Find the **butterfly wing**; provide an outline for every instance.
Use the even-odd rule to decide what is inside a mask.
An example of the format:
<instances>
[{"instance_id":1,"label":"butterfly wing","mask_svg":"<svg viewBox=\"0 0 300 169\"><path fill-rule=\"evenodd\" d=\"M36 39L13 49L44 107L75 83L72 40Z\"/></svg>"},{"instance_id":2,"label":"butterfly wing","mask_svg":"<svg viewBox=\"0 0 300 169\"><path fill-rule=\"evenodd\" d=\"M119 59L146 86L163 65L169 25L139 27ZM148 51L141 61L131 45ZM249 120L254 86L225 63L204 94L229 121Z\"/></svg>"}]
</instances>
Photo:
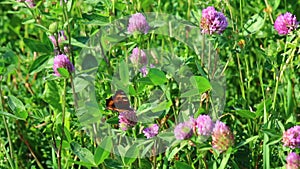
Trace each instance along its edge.
<instances>
[{"instance_id":1,"label":"butterfly wing","mask_svg":"<svg viewBox=\"0 0 300 169\"><path fill-rule=\"evenodd\" d=\"M130 107L130 103L129 100L124 91L120 90L118 90L115 95L108 99L106 103L106 106L108 110L116 111L121 112L130 111L134 110Z\"/></svg>"},{"instance_id":2,"label":"butterfly wing","mask_svg":"<svg viewBox=\"0 0 300 169\"><path fill-rule=\"evenodd\" d=\"M113 97L110 97L110 98L106 100L106 109L114 111L117 111L115 110L116 108L114 104Z\"/></svg>"}]
</instances>

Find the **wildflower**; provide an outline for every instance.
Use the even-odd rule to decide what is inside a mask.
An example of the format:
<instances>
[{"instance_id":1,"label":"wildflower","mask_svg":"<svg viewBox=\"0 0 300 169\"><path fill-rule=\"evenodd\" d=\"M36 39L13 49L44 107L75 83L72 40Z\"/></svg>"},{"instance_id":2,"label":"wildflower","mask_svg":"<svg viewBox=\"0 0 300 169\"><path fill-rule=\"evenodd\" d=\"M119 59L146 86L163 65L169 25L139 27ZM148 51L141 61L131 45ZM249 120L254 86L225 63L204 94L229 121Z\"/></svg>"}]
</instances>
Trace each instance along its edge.
<instances>
[{"instance_id":1,"label":"wildflower","mask_svg":"<svg viewBox=\"0 0 300 169\"><path fill-rule=\"evenodd\" d=\"M286 165L286 169L299 169L300 167L300 156L294 152L293 152L289 153L289 154L286 159L287 164Z\"/></svg>"},{"instance_id":2,"label":"wildflower","mask_svg":"<svg viewBox=\"0 0 300 169\"><path fill-rule=\"evenodd\" d=\"M294 149L295 148L300 148L300 126L294 126L283 133L283 138L282 142L285 144L283 145Z\"/></svg>"},{"instance_id":3,"label":"wildflower","mask_svg":"<svg viewBox=\"0 0 300 169\"><path fill-rule=\"evenodd\" d=\"M63 68L67 69L69 73L70 73L74 71L74 67L72 63L70 61L66 55L62 54L58 55L54 58L54 60L53 69L56 76L60 76L60 74L57 69L59 68Z\"/></svg>"},{"instance_id":4,"label":"wildflower","mask_svg":"<svg viewBox=\"0 0 300 169\"><path fill-rule=\"evenodd\" d=\"M29 8L34 8L35 6L35 4L33 0L26 0L24 1L28 4Z\"/></svg>"},{"instance_id":5,"label":"wildflower","mask_svg":"<svg viewBox=\"0 0 300 169\"><path fill-rule=\"evenodd\" d=\"M154 124L149 127L144 129L143 131L144 135L148 138L146 139L149 139L157 135L159 130L159 126L156 124Z\"/></svg>"},{"instance_id":6,"label":"wildflower","mask_svg":"<svg viewBox=\"0 0 300 169\"><path fill-rule=\"evenodd\" d=\"M180 140L189 139L191 136L192 138L193 132L193 127L191 122L189 121L181 123L180 123L176 126L174 130L174 134L176 138L176 139Z\"/></svg>"},{"instance_id":7,"label":"wildflower","mask_svg":"<svg viewBox=\"0 0 300 169\"><path fill-rule=\"evenodd\" d=\"M52 43L54 46L55 47L56 47L64 41L68 40L67 39L67 36L65 35L64 30L62 30L58 32L58 38L56 39L57 38L53 35L50 35L49 38Z\"/></svg>"},{"instance_id":8,"label":"wildflower","mask_svg":"<svg viewBox=\"0 0 300 169\"><path fill-rule=\"evenodd\" d=\"M234 144L234 139L233 135L230 130L223 122L219 121L217 121L213 130L212 137L212 144L213 148L221 152L225 151L231 146Z\"/></svg>"},{"instance_id":9,"label":"wildflower","mask_svg":"<svg viewBox=\"0 0 300 169\"><path fill-rule=\"evenodd\" d=\"M210 136L213 130L214 126L214 124L211 118L209 117L211 116L205 115L201 115L196 119L196 123L197 131L198 135L203 136Z\"/></svg>"},{"instance_id":10,"label":"wildflower","mask_svg":"<svg viewBox=\"0 0 300 169\"><path fill-rule=\"evenodd\" d=\"M140 72L141 72L143 77L146 77L148 73L148 71L147 66L143 66L140 70Z\"/></svg>"},{"instance_id":11,"label":"wildflower","mask_svg":"<svg viewBox=\"0 0 300 169\"><path fill-rule=\"evenodd\" d=\"M57 46L57 44L56 39L54 35L50 35L49 38L52 43L56 48Z\"/></svg>"},{"instance_id":12,"label":"wildflower","mask_svg":"<svg viewBox=\"0 0 300 169\"><path fill-rule=\"evenodd\" d=\"M127 29L129 33L140 32L146 34L147 34L150 28L150 27L146 20L145 15L144 17L141 13L137 13L135 14L134 14L130 17L128 27Z\"/></svg>"},{"instance_id":13,"label":"wildflower","mask_svg":"<svg viewBox=\"0 0 300 169\"><path fill-rule=\"evenodd\" d=\"M133 49L130 58L129 58L134 65L139 65L137 64L145 65L149 62L148 61L146 54L143 50L138 48L139 47L137 47Z\"/></svg>"},{"instance_id":14,"label":"wildflower","mask_svg":"<svg viewBox=\"0 0 300 169\"><path fill-rule=\"evenodd\" d=\"M137 118L136 113L135 111L127 111L125 112L121 112L119 115L119 127L124 131L125 131L130 127L131 127L135 126L137 122Z\"/></svg>"},{"instance_id":15,"label":"wildflower","mask_svg":"<svg viewBox=\"0 0 300 169\"><path fill-rule=\"evenodd\" d=\"M18 2L26 2L29 8L34 8L35 6L34 0L15 0Z\"/></svg>"},{"instance_id":16,"label":"wildflower","mask_svg":"<svg viewBox=\"0 0 300 169\"><path fill-rule=\"evenodd\" d=\"M193 132L194 133L196 133L196 127L197 123L196 119L195 119L192 117L191 116L188 122L191 124Z\"/></svg>"},{"instance_id":17,"label":"wildflower","mask_svg":"<svg viewBox=\"0 0 300 169\"><path fill-rule=\"evenodd\" d=\"M60 43L67 40L67 38L64 32L64 30L60 30L62 31L59 31L58 36L58 43Z\"/></svg>"},{"instance_id":18,"label":"wildflower","mask_svg":"<svg viewBox=\"0 0 300 169\"><path fill-rule=\"evenodd\" d=\"M296 29L298 25L298 23L295 15L290 14L292 13L287 12L287 13L279 15L275 21L274 26L275 30L279 33L277 34L285 35Z\"/></svg>"},{"instance_id":19,"label":"wildflower","mask_svg":"<svg viewBox=\"0 0 300 169\"><path fill-rule=\"evenodd\" d=\"M202 33L209 34L217 33L220 34L225 30L228 25L227 19L226 18L223 13L216 11L214 7L206 7L208 8L204 9L203 8L201 21L200 25L202 29Z\"/></svg>"}]
</instances>

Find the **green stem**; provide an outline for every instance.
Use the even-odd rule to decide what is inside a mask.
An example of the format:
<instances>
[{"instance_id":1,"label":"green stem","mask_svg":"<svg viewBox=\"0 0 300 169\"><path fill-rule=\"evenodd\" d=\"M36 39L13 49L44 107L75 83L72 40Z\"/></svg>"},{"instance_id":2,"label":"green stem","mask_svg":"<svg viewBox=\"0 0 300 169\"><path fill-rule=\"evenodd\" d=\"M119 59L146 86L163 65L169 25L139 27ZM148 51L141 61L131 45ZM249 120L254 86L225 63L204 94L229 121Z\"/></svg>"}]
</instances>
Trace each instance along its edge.
<instances>
[{"instance_id":1,"label":"green stem","mask_svg":"<svg viewBox=\"0 0 300 169\"><path fill-rule=\"evenodd\" d=\"M74 80L72 74L70 74L70 81L73 95L74 103L75 108L77 109L78 108L78 104L77 99L78 101L78 95L76 93L75 89Z\"/></svg>"},{"instance_id":2,"label":"green stem","mask_svg":"<svg viewBox=\"0 0 300 169\"><path fill-rule=\"evenodd\" d=\"M152 149L153 157L153 168L156 169L157 167L157 160L156 156L157 144L157 140L155 140L153 146L153 151Z\"/></svg>"},{"instance_id":3,"label":"green stem","mask_svg":"<svg viewBox=\"0 0 300 169\"><path fill-rule=\"evenodd\" d=\"M285 57L286 57L287 41L287 36L286 38L284 52L283 59L282 57L282 62L280 66L280 68L278 74L274 77L276 78L275 81L276 79L275 89L273 97L272 109L275 110L276 101L278 89L279 82L281 78L284 64Z\"/></svg>"},{"instance_id":4,"label":"green stem","mask_svg":"<svg viewBox=\"0 0 300 169\"><path fill-rule=\"evenodd\" d=\"M241 84L240 85L243 99L246 99L245 95L245 91L244 86L242 73L240 61L239 55L237 52L236 56L237 55L238 69L239 69L240 81Z\"/></svg>"},{"instance_id":5,"label":"green stem","mask_svg":"<svg viewBox=\"0 0 300 169\"><path fill-rule=\"evenodd\" d=\"M64 1L62 1L63 5L63 13L65 20L66 23L67 21L67 27L68 31L67 29L68 37L68 44L69 54L71 55L70 57L73 64L74 65L75 65L75 61L74 56L72 51L71 38L71 30L69 21L68 12Z\"/></svg>"},{"instance_id":6,"label":"green stem","mask_svg":"<svg viewBox=\"0 0 300 169\"><path fill-rule=\"evenodd\" d=\"M14 159L13 152L13 150L11 138L7 123L6 119L3 114L2 117L5 127L7 135L9 146L10 152L10 156L8 156L8 158L11 162L11 159ZM2 98L2 78L3 78L1 74L0 77L0 109L3 113L4 108L3 110L3 103L4 105ZM10 167L14 167L13 164L14 163L9 163L13 166Z\"/></svg>"},{"instance_id":7,"label":"green stem","mask_svg":"<svg viewBox=\"0 0 300 169\"><path fill-rule=\"evenodd\" d=\"M247 55L243 52L242 51L242 55L244 55L245 59L246 71L246 75L247 83L246 87L247 96L247 101L250 101L250 90L247 90L248 89L252 88L251 87L251 83L252 77L251 79L249 68L248 55Z\"/></svg>"},{"instance_id":8,"label":"green stem","mask_svg":"<svg viewBox=\"0 0 300 169\"><path fill-rule=\"evenodd\" d=\"M64 84L63 88L63 92L61 97L62 113L62 130L61 128L62 133L59 147L57 155L58 159L58 169L61 169L61 158L62 146L65 133L64 132L65 119L65 115L66 99L66 87L67 79L64 79L63 86Z\"/></svg>"},{"instance_id":9,"label":"green stem","mask_svg":"<svg viewBox=\"0 0 300 169\"><path fill-rule=\"evenodd\" d=\"M263 142L263 168L266 169L270 168L269 147L267 144L267 143L269 140L268 136L265 132L263 135L264 135ZM262 93L263 97L264 109L263 118L263 122L265 126L266 126L266 125L268 121L268 114L266 108L265 96L262 77L263 69L264 68L261 68L259 73L259 77L261 88Z\"/></svg>"},{"instance_id":10,"label":"green stem","mask_svg":"<svg viewBox=\"0 0 300 169\"><path fill-rule=\"evenodd\" d=\"M4 142L2 139L0 145L3 150L5 153L7 157L7 159L9 163L11 168L14 168L14 165L11 158L10 157L10 156L6 150L6 148L4 146Z\"/></svg>"},{"instance_id":11,"label":"green stem","mask_svg":"<svg viewBox=\"0 0 300 169\"><path fill-rule=\"evenodd\" d=\"M243 0L240 0L240 16L241 22L240 20L241 24L241 26L240 24L241 28L243 28L243 13L244 13L242 9L243 4L242 1Z\"/></svg>"},{"instance_id":12,"label":"green stem","mask_svg":"<svg viewBox=\"0 0 300 169\"><path fill-rule=\"evenodd\" d=\"M204 60L205 50L204 51L205 47L205 34L202 34L202 44L201 45L202 47L201 52L202 50L201 55L201 66L203 69L204 64Z\"/></svg>"},{"instance_id":13,"label":"green stem","mask_svg":"<svg viewBox=\"0 0 300 169\"><path fill-rule=\"evenodd\" d=\"M27 10L28 8L33 17L36 23L38 23L38 22L37 18L32 10L26 2L23 2L27 8Z\"/></svg>"},{"instance_id":14,"label":"green stem","mask_svg":"<svg viewBox=\"0 0 300 169\"><path fill-rule=\"evenodd\" d=\"M272 17L271 12L267 12L270 18L272 24L274 24L274 21ZM267 1L268 0L264 0L264 1L266 5L267 11L269 11L270 6L269 5Z\"/></svg>"},{"instance_id":15,"label":"green stem","mask_svg":"<svg viewBox=\"0 0 300 169\"><path fill-rule=\"evenodd\" d=\"M190 13L191 9L191 1L193 0L188 0L188 4L187 15L187 20L190 20L190 15L191 11Z\"/></svg>"}]
</instances>

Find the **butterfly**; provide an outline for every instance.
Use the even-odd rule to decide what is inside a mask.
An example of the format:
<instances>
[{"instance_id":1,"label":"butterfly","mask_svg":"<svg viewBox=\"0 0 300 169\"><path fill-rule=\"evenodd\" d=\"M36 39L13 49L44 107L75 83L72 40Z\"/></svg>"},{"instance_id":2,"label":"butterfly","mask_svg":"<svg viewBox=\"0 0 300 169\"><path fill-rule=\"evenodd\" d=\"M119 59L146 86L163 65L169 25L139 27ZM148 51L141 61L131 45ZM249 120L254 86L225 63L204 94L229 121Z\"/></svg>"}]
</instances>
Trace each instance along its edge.
<instances>
[{"instance_id":1,"label":"butterfly","mask_svg":"<svg viewBox=\"0 0 300 169\"><path fill-rule=\"evenodd\" d=\"M130 103L128 98L123 90L120 90L116 91L115 95L106 100L106 109L119 112L119 113L122 112L134 111L135 110L130 107Z\"/></svg>"}]
</instances>

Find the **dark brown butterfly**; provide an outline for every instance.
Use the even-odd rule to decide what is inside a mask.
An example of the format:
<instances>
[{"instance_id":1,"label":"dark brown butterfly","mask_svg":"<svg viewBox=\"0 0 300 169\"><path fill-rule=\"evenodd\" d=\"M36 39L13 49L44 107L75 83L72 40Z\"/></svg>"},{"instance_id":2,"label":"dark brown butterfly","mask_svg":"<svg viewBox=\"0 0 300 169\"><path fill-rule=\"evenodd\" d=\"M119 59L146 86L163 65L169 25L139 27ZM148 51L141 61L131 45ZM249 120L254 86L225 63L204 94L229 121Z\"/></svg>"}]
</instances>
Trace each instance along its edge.
<instances>
[{"instance_id":1,"label":"dark brown butterfly","mask_svg":"<svg viewBox=\"0 0 300 169\"><path fill-rule=\"evenodd\" d=\"M116 91L115 95L106 100L106 109L119 112L119 113L122 112L132 111L134 110L130 107L130 103L129 100L124 91L120 90L119 90L117 91Z\"/></svg>"}]
</instances>

